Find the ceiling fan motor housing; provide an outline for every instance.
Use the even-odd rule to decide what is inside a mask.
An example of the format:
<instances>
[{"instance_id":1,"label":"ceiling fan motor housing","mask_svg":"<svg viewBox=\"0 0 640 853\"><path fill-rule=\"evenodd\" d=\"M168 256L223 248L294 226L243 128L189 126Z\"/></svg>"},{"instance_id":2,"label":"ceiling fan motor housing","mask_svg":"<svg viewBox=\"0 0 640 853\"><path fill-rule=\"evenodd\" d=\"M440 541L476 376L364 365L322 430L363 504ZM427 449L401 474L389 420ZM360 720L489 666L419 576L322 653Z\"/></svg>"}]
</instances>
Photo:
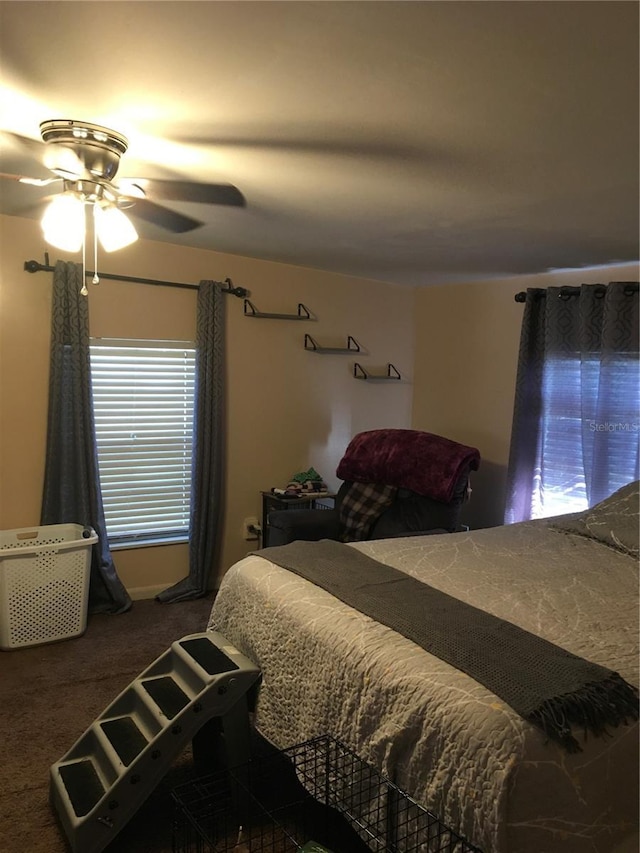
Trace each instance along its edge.
<instances>
[{"instance_id":1,"label":"ceiling fan motor housing","mask_svg":"<svg viewBox=\"0 0 640 853\"><path fill-rule=\"evenodd\" d=\"M111 181L116 175L121 157L128 149L128 140L121 134L108 128L82 121L57 119L41 122L40 129L42 139L51 149L47 164L51 169L62 177L77 179L81 178Z\"/></svg>"}]
</instances>

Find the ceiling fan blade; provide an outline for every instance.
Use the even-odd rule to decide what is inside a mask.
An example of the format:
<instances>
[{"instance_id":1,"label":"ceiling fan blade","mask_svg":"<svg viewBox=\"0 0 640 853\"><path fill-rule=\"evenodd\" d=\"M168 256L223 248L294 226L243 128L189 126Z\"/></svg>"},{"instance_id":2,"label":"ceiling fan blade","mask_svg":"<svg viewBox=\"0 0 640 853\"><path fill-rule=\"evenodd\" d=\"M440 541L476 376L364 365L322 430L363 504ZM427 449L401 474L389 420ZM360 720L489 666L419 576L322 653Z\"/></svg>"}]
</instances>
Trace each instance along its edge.
<instances>
[{"instance_id":1,"label":"ceiling fan blade","mask_svg":"<svg viewBox=\"0 0 640 853\"><path fill-rule=\"evenodd\" d=\"M200 227L205 223L159 205L150 200L130 197L133 206L126 212L135 217L175 233L184 233Z\"/></svg>"},{"instance_id":2,"label":"ceiling fan blade","mask_svg":"<svg viewBox=\"0 0 640 853\"><path fill-rule=\"evenodd\" d=\"M407 144L402 144L393 138L385 139L373 139L366 135L362 135L355 138L349 132L345 138L327 138L325 126L319 126L314 129L307 126L305 135L299 133L282 136L262 136L258 138L248 134L229 136L209 137L203 134L173 137L176 142L208 149L219 148L246 149L250 151L272 151L285 154L296 153L303 154L345 156L343 157L362 156L384 159L401 157L406 158L414 158L419 155L421 149Z\"/></svg>"},{"instance_id":3,"label":"ceiling fan blade","mask_svg":"<svg viewBox=\"0 0 640 853\"><path fill-rule=\"evenodd\" d=\"M142 188L147 196L164 201L175 201L206 204L226 205L243 207L247 204L244 195L232 184L214 184L177 180L138 178L127 178L120 181L121 189L126 195L127 185L133 184Z\"/></svg>"},{"instance_id":4,"label":"ceiling fan blade","mask_svg":"<svg viewBox=\"0 0 640 853\"><path fill-rule=\"evenodd\" d=\"M61 180L59 177L49 178L44 179L6 173L0 172L0 179L5 179L17 181L29 185L39 187L43 187Z\"/></svg>"},{"instance_id":5,"label":"ceiling fan blade","mask_svg":"<svg viewBox=\"0 0 640 853\"><path fill-rule=\"evenodd\" d=\"M1 134L16 146L23 149L36 159L41 162L44 151L44 144L41 139L35 139L5 130Z\"/></svg>"}]
</instances>

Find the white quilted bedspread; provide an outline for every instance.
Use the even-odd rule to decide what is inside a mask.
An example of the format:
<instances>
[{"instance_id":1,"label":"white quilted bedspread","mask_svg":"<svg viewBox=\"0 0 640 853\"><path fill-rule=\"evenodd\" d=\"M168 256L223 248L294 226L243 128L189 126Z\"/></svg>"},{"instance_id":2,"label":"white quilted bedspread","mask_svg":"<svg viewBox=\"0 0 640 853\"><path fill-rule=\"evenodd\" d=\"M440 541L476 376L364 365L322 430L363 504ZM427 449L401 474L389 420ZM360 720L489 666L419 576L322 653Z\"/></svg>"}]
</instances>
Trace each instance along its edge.
<instances>
[{"instance_id":1,"label":"white quilted bedspread","mask_svg":"<svg viewBox=\"0 0 640 853\"><path fill-rule=\"evenodd\" d=\"M487 853L609 853L638 827L638 724L620 727L605 738L589 738L580 754L571 755L549 741L482 685L303 579L268 562L268 549L247 557L228 570L215 602L210 624L262 668L263 677L256 717L258 729L281 749L321 734L332 734ZM638 560L592 539L551 529L542 521L459 534L380 540L353 545L374 558L543 637L576 654L614 670L635 685L638 680Z\"/></svg>"}]
</instances>

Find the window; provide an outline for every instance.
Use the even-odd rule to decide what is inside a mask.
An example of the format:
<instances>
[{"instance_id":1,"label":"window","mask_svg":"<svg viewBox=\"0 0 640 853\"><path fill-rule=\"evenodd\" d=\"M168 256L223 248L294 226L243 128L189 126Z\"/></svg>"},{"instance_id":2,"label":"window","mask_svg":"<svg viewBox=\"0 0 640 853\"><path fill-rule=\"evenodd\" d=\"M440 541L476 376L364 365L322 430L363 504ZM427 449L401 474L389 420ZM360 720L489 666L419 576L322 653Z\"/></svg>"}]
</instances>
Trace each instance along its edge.
<instances>
[{"instance_id":1,"label":"window","mask_svg":"<svg viewBox=\"0 0 640 853\"><path fill-rule=\"evenodd\" d=\"M592 417L600 395L601 363L597 353L591 358L578 355L574 357L552 357L545 362L542 389L543 408L540 438L540 457L542 464L535 472L532 506L532 518L548 517L588 509L585 470L592 471L595 478L605 473L611 490L615 491L632 480L637 469L637 443L640 436L640 418L637 406L639 372L637 357L621 354L616 356L608 373L608 380L611 384L609 400L613 406L601 420Z\"/></svg>"},{"instance_id":2,"label":"window","mask_svg":"<svg viewBox=\"0 0 640 853\"><path fill-rule=\"evenodd\" d=\"M195 348L193 343L91 339L91 369L99 470L106 523L110 547L187 540L189 523L195 372Z\"/></svg>"},{"instance_id":3,"label":"window","mask_svg":"<svg viewBox=\"0 0 640 853\"><path fill-rule=\"evenodd\" d=\"M640 476L640 395L638 301L638 282L615 281L608 284L584 284L574 287L529 288L526 292L519 351L504 519L506 524L585 510L595 505Z\"/></svg>"}]
</instances>

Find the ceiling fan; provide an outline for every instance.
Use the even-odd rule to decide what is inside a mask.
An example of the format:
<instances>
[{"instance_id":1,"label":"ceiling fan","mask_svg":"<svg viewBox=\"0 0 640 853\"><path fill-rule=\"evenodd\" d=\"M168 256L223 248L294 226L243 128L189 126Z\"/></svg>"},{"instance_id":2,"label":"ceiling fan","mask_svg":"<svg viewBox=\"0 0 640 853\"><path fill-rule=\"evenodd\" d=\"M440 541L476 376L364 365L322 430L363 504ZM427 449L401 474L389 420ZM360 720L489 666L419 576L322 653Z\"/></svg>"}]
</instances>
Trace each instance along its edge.
<instances>
[{"instance_id":1,"label":"ceiling fan","mask_svg":"<svg viewBox=\"0 0 640 853\"><path fill-rule=\"evenodd\" d=\"M157 203L156 199L160 200L243 207L246 203L243 194L232 184L216 184L164 179L126 178L114 183L122 156L128 149L128 139L118 132L89 122L54 118L40 123L42 143L14 134L6 134L33 153L34 145L41 154L41 161L54 175L47 179L0 173L0 177L39 187L43 187L60 183L63 195L76 198L97 210L119 210L131 208L130 215L175 233L191 231L204 224L200 221Z\"/></svg>"}]
</instances>

